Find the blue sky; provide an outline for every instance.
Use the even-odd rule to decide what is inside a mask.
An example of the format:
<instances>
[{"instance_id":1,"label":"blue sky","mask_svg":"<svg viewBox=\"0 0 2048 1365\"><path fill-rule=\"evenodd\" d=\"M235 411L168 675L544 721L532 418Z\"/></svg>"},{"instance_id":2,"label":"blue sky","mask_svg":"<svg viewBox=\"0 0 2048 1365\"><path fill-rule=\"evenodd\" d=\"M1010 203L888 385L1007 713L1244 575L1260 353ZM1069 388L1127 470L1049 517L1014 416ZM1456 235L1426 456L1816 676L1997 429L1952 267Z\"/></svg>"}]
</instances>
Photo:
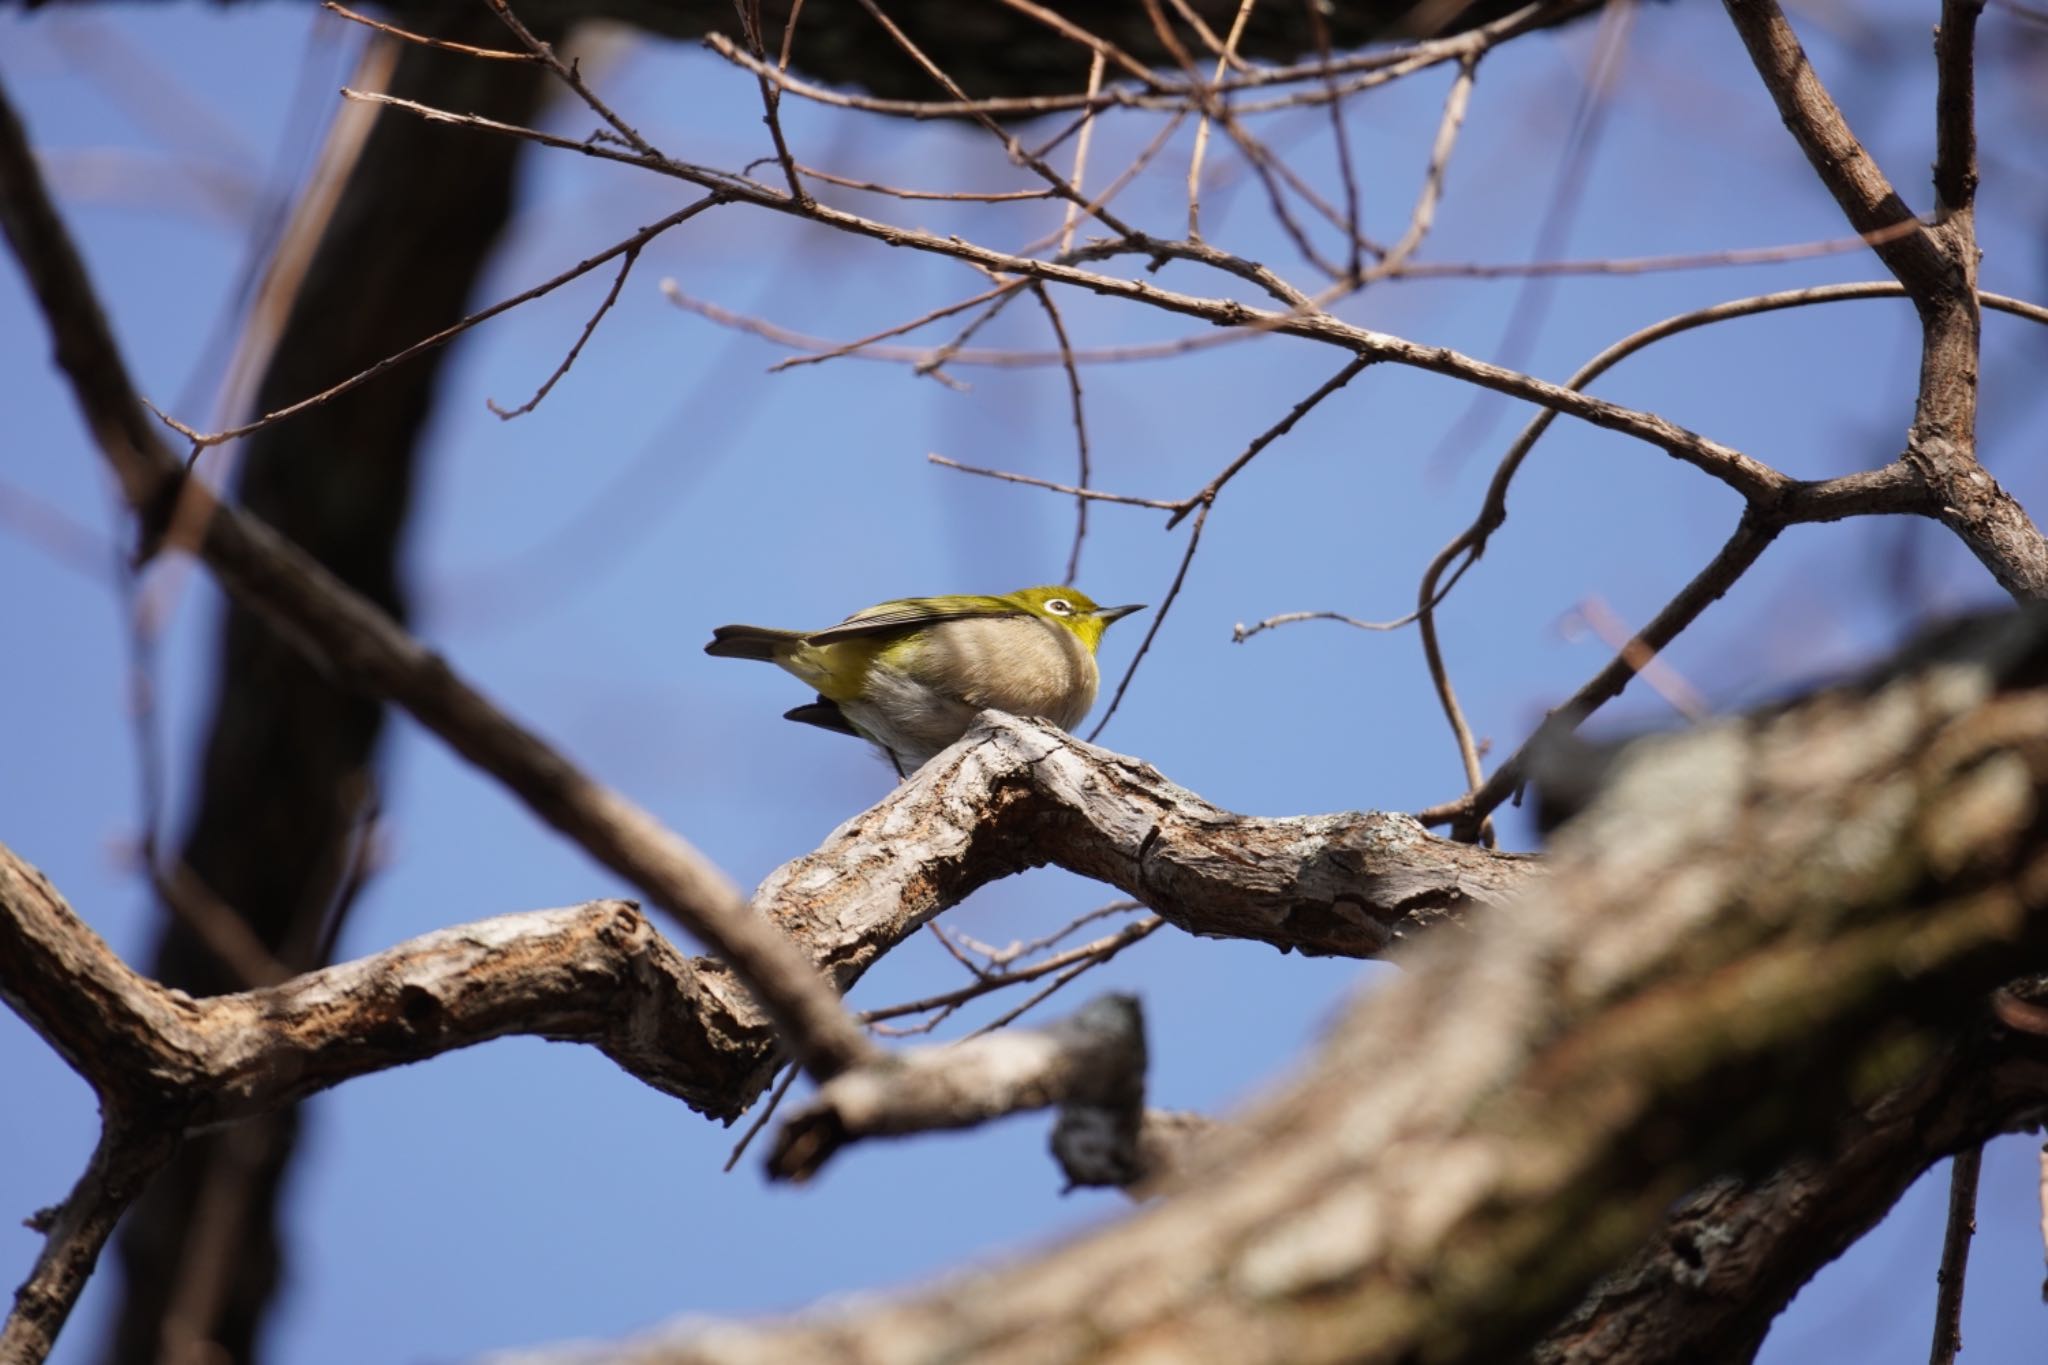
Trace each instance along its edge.
<instances>
[{"instance_id":1,"label":"blue sky","mask_svg":"<svg viewBox=\"0 0 2048 1365\"><path fill-rule=\"evenodd\" d=\"M930 467L926 452L1065 480L1075 459L1061 373L960 367L968 393L858 359L765 375L787 349L720 329L664 301L658 283L810 333L851 338L983 287L961 266L726 207L654 243L578 365L532 416L502 424L483 405L524 401L609 286L603 271L465 337L449 365L407 551L420 631L488 692L751 884L887 791L891 774L858 745L778 719L803 693L779 673L700 654L717 623L820 624L892 595L1004 590L1058 577L1072 530L1067 501ZM919 1277L1117 1215L1116 1196L1059 1196L1041 1118L852 1152L806 1190L765 1187L753 1163L719 1174L733 1138L582 1049L514 1039L350 1084L316 1099L289 1201L292 1267L270 1342L286 1361L439 1360L566 1337L616 1337L683 1314L770 1312ZM1233 644L1232 625L1302 608L1390 618L1411 607L1420 568L1469 518L1522 412L1504 403L1484 440L1439 450L1472 399L1450 380L1377 366L1264 453L1221 497L1176 608L1103 739L1226 807L1261 814L1430 805L1462 786L1414 637L1306 623ZM307 5L96 7L0 12L0 75L28 119L145 393L206 425L253 219L290 198L361 38ZM13 269L0 269L0 630L26 646L0 686L0 838L43 869L120 952L140 956L155 912L127 861L140 813L121 603L108 570L123 522ZM1475 728L1501 755L1606 657L1572 617L1588 599L1639 625L1719 547L1739 512L1732 494L1638 443L1562 421L1516 481L1509 523L1443 613L1450 662ZM1803 242L1847 231L1790 143L1718 9L1658 5L1638 21L1563 255L1636 255ZM1897 453L1911 408L1917 336L1904 303L1864 301L1740 322L1671 341L1625 363L1596 388L1810 478L1876 465ZM1926 617L1999 600L1986 574L1937 526L1867 523L1794 529L1667 657L1719 709L1762 700L1879 655ZM386 861L341 938L350 957L461 920L624 893L624 887L402 718L386 743ZM1157 1104L1225 1112L1301 1052L1347 994L1388 970L1164 933L1076 985L1055 1012L1112 987L1144 996ZM1310 342L1274 339L1084 374L1097 486L1155 498L1188 494L1343 362ZM1550 199L1592 51L1587 28L1519 43L1485 62L1425 260L1526 260ZM1945 1185L1939 1171L1793 1305L1764 1359L1902 1360L1925 1355ZM2037 31L1994 9L1984 19L1984 286L2039 299L2047 192ZM1892 4L1799 15L1819 70L1916 207L1933 149L1923 12ZM16 1018L0 1016L0 1278L19 1281L37 1246L18 1218L62 1196L91 1148L91 1094ZM517 219L479 297L515 293L685 203L685 189L617 167L546 154L530 159ZM1790 264L1559 282L1524 367L1557 379L1618 336L1677 311L1765 290L1883 275L1866 252ZM664 149L730 167L767 151L753 86L694 45L611 44L587 66L608 97ZM1970 1361L2031 1361L2044 1332L2034 1146L2022 1135L1990 1149L1965 1327ZM844 173L928 186L1026 184L978 129L851 118L790 101L784 117L800 157ZM200 572L168 564L148 584L172 604L157 681L175 840L193 781L219 599ZM1996 316L1986 322L1984 457L2023 503L2048 507L2040 337ZM1371 232L1399 233L1449 76L1435 72L1355 102L1348 122ZM1360 324L1494 358L1515 286L1446 280L1375 288L1338 310ZM1160 601L1186 541L1149 510L1097 508L1079 582L1101 601ZM1046 870L987 888L945 922L997 944L1042 933L1111 896L1076 877ZM828 195L881 216L1016 246L1058 225L1048 204L975 211ZM1202 225L1218 244L1297 272L1255 189L1211 194ZM855 992L873 1006L958 984L959 969L923 939L887 959ZM1197 330L1099 299L1061 296L1077 345L1111 345ZM1163 172L1119 202L1138 225L1178 233L1185 133ZM1307 175L1331 165L1326 124L1296 117L1269 130ZM103 1267L57 1356L90 1359L115 1272ZM37 544L48 508L86 537L84 565L67 566ZM1045 347L1043 316L1016 306L981 341ZM1670 708L1637 686L1602 725L1673 724ZM1121 165L1153 126L1105 126L1094 164ZM1148 617L1110 633L1105 669L1124 668ZM1217 277L1179 263L1159 277L1172 288L1225 292ZM591 116L557 103L547 126L581 137Z\"/></svg>"}]
</instances>

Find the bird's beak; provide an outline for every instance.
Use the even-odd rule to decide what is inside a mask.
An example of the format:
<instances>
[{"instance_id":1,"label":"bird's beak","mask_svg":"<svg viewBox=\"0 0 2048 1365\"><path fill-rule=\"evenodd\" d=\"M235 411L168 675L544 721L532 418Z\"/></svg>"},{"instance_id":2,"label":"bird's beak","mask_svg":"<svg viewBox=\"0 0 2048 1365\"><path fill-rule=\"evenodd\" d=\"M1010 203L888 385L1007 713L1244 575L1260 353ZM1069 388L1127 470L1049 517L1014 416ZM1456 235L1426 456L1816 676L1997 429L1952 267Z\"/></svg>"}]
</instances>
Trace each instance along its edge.
<instances>
[{"instance_id":1,"label":"bird's beak","mask_svg":"<svg viewBox=\"0 0 2048 1365\"><path fill-rule=\"evenodd\" d=\"M1146 604L1132 604L1114 607L1098 609L1095 613L1096 618L1105 626L1133 613L1146 609Z\"/></svg>"}]
</instances>

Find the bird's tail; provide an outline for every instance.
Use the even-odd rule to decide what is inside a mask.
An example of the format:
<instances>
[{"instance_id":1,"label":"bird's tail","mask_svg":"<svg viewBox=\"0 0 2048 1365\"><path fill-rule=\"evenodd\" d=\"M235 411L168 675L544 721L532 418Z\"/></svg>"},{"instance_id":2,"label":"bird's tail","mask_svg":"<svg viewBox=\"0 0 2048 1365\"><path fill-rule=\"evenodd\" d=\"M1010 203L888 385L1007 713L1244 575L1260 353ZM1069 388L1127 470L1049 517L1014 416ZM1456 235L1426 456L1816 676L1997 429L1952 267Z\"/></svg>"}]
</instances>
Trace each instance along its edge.
<instances>
[{"instance_id":1,"label":"bird's tail","mask_svg":"<svg viewBox=\"0 0 2048 1365\"><path fill-rule=\"evenodd\" d=\"M705 646L705 654L721 657L730 657L775 662L778 656L803 639L801 632L744 625L726 625L715 629L712 641Z\"/></svg>"}]
</instances>

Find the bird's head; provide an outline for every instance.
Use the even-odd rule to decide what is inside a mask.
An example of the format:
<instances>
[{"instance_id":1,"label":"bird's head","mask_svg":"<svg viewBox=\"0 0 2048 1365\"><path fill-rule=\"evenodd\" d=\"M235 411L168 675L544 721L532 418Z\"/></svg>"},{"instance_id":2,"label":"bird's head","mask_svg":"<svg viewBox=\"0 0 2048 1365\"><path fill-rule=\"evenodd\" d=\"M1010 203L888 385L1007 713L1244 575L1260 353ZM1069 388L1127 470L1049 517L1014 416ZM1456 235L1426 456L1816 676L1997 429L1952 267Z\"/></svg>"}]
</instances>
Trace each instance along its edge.
<instances>
[{"instance_id":1,"label":"bird's head","mask_svg":"<svg viewBox=\"0 0 2048 1365\"><path fill-rule=\"evenodd\" d=\"M1041 586L1024 589L1008 595L1006 599L1019 609L1070 631L1092 652L1096 650L1104 632L1109 625L1125 616L1144 609L1143 604L1101 607L1085 594L1067 586Z\"/></svg>"}]
</instances>

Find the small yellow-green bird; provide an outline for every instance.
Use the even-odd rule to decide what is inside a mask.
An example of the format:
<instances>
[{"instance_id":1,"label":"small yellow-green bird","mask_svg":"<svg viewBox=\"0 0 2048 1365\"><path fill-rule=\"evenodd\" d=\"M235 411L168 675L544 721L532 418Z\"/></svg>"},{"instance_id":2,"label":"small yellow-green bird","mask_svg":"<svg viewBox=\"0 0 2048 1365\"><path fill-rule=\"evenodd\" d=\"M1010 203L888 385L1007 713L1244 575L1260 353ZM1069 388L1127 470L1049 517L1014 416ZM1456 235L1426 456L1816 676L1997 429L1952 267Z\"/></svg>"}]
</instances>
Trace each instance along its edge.
<instances>
[{"instance_id":1,"label":"small yellow-green bird","mask_svg":"<svg viewBox=\"0 0 2048 1365\"><path fill-rule=\"evenodd\" d=\"M706 654L773 662L818 691L817 701L790 709L785 718L866 739L883 749L904 777L962 736L984 708L1045 719L1067 730L1078 724L1094 703L1099 681L1095 653L1106 627L1143 606L1102 607L1072 587L1041 585L998 596L948 596L891 600L865 609L826 629L806 632L741 625L718 626Z\"/></svg>"}]
</instances>

